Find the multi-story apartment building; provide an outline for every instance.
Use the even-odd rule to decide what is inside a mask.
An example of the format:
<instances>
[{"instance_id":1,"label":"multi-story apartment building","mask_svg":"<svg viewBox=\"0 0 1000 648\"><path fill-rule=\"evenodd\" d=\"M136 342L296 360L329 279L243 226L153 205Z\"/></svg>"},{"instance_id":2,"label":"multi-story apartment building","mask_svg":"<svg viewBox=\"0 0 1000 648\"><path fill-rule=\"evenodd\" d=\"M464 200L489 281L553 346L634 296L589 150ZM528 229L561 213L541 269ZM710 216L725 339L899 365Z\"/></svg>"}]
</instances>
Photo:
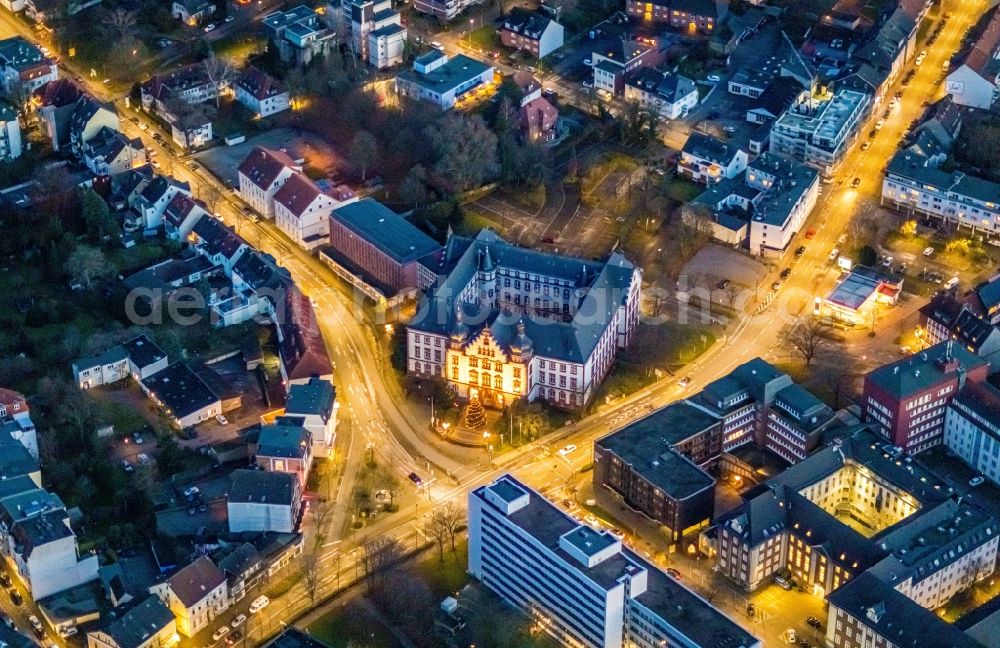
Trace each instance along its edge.
<instances>
[{"instance_id":1,"label":"multi-story apartment building","mask_svg":"<svg viewBox=\"0 0 1000 648\"><path fill-rule=\"evenodd\" d=\"M616 96L622 95L625 89L625 81L630 75L643 68L653 68L661 64L665 57L663 50L650 44L626 38L622 38L606 49L595 50L591 55L594 89L603 90Z\"/></svg>"},{"instance_id":2,"label":"multi-story apartment building","mask_svg":"<svg viewBox=\"0 0 1000 648\"><path fill-rule=\"evenodd\" d=\"M295 65L307 65L314 57L332 54L336 34L330 30L316 11L304 5L300 5L287 11L276 11L266 16L262 22L265 33L277 49L281 61Z\"/></svg>"},{"instance_id":3,"label":"multi-story apartment building","mask_svg":"<svg viewBox=\"0 0 1000 648\"><path fill-rule=\"evenodd\" d=\"M0 41L0 81L5 95L15 103L26 103L34 92L46 83L58 79L58 68L56 62L43 54L39 47L22 36L15 36Z\"/></svg>"},{"instance_id":4,"label":"multi-story apartment building","mask_svg":"<svg viewBox=\"0 0 1000 648\"><path fill-rule=\"evenodd\" d=\"M932 609L994 571L997 554L997 521L976 505L950 495L946 485L911 458L902 458L897 449L884 444L875 432L862 428L744 494L744 504L721 517L714 530L718 569L751 592L780 572L788 571L799 585L819 596L834 593L860 574L872 575L921 606Z\"/></svg>"},{"instance_id":5,"label":"multi-story apartment building","mask_svg":"<svg viewBox=\"0 0 1000 648\"><path fill-rule=\"evenodd\" d=\"M770 151L812 166L825 176L830 176L840 162L857 133L857 129L866 114L870 99L868 95L857 91L843 89L819 94L803 91L790 108L776 120L771 130Z\"/></svg>"},{"instance_id":6,"label":"multi-story apartment building","mask_svg":"<svg viewBox=\"0 0 1000 648\"><path fill-rule=\"evenodd\" d=\"M167 104L173 99L178 99L189 104L198 104L216 99L228 86L210 78L202 64L192 64L167 74L155 76L140 85L141 102L145 110L152 111L161 116L170 112Z\"/></svg>"},{"instance_id":7,"label":"multi-story apartment building","mask_svg":"<svg viewBox=\"0 0 1000 648\"><path fill-rule=\"evenodd\" d=\"M407 372L412 376L445 378L462 398L479 399L487 405L502 407L521 397L531 402L540 399L565 409L584 408L611 367L618 350L629 342L637 324L642 272L617 251L604 262L589 261L521 248L508 243L493 232L485 229L472 239L452 235L438 264L438 280L421 313L407 325Z\"/></svg>"},{"instance_id":8,"label":"multi-story apartment building","mask_svg":"<svg viewBox=\"0 0 1000 648\"><path fill-rule=\"evenodd\" d=\"M692 34L696 33L711 34L727 14L728 5L710 0L626 0L626 11L632 17L640 19L645 23L667 23L674 29Z\"/></svg>"},{"instance_id":9,"label":"multi-story apartment building","mask_svg":"<svg viewBox=\"0 0 1000 648\"><path fill-rule=\"evenodd\" d=\"M501 41L505 47L521 50L536 58L543 58L563 45L564 37L564 27L542 11L532 12L519 8L515 8L504 18L499 30Z\"/></svg>"},{"instance_id":10,"label":"multi-story apartment building","mask_svg":"<svg viewBox=\"0 0 1000 648\"><path fill-rule=\"evenodd\" d=\"M332 211L329 221L330 246L321 250L321 260L334 269L336 273L373 299L381 301L399 294L425 288L434 282L436 278L432 263L426 260L441 251L441 246L403 217L372 198L367 197L362 200L345 204Z\"/></svg>"},{"instance_id":11,"label":"multi-story apartment building","mask_svg":"<svg viewBox=\"0 0 1000 648\"><path fill-rule=\"evenodd\" d=\"M187 637L192 637L210 624L231 605L226 576L208 556L202 556L180 570L170 578L149 588L150 593L156 595L170 610L174 615L178 632Z\"/></svg>"},{"instance_id":12,"label":"multi-story apartment building","mask_svg":"<svg viewBox=\"0 0 1000 648\"><path fill-rule=\"evenodd\" d=\"M643 68L625 80L624 97L627 102L636 102L645 109L649 110L661 118L671 120L686 116L689 110L698 105L698 93L696 85L691 79L679 74L667 74L651 68Z\"/></svg>"},{"instance_id":13,"label":"multi-story apartment building","mask_svg":"<svg viewBox=\"0 0 1000 648\"><path fill-rule=\"evenodd\" d=\"M995 483L1000 484L1000 390L988 383L967 383L950 402L946 410L944 428L944 443L946 447L960 457L967 464Z\"/></svg>"},{"instance_id":14,"label":"multi-story apartment building","mask_svg":"<svg viewBox=\"0 0 1000 648\"><path fill-rule=\"evenodd\" d=\"M508 474L469 493L469 572L508 603L529 613L541 628L560 643L585 648L659 648L663 646L757 648L763 644L691 590L638 557L607 531L596 531L574 520Z\"/></svg>"},{"instance_id":15,"label":"multi-story apartment building","mask_svg":"<svg viewBox=\"0 0 1000 648\"><path fill-rule=\"evenodd\" d=\"M919 214L936 218L946 223L953 223L995 236L1000 235L1000 185L959 171L946 172L936 167L930 158L912 150L903 150L896 154L890 162L884 175L880 202L906 214Z\"/></svg>"},{"instance_id":16,"label":"multi-story apartment building","mask_svg":"<svg viewBox=\"0 0 1000 648\"><path fill-rule=\"evenodd\" d=\"M947 340L907 358L883 366L871 372L865 377L863 393L863 415L885 438L909 454L916 454L940 444L943 437L946 407L953 397L968 383L985 381L989 370L989 364L963 347Z\"/></svg>"},{"instance_id":17,"label":"multi-story apartment building","mask_svg":"<svg viewBox=\"0 0 1000 648\"><path fill-rule=\"evenodd\" d=\"M384 69L402 63L408 35L407 29L400 24L393 23L372 31L368 34L368 63L377 69Z\"/></svg>"},{"instance_id":18,"label":"multi-story apartment building","mask_svg":"<svg viewBox=\"0 0 1000 648\"><path fill-rule=\"evenodd\" d=\"M968 303L961 302L951 293L942 293L935 296L919 310L919 323L923 331L922 342L932 345L949 340L953 340L971 352L990 363L992 367L1000 367L1000 328L983 318L977 311L977 306L971 298Z\"/></svg>"},{"instance_id":19,"label":"multi-story apartment building","mask_svg":"<svg viewBox=\"0 0 1000 648\"><path fill-rule=\"evenodd\" d=\"M708 185L735 178L746 170L748 155L743 148L699 132L692 132L683 146L677 169L684 176L694 181Z\"/></svg>"},{"instance_id":20,"label":"multi-story apartment building","mask_svg":"<svg viewBox=\"0 0 1000 648\"><path fill-rule=\"evenodd\" d=\"M236 470L231 474L227 499L227 510L228 528L231 533L254 532L293 533L299 521L302 485L295 475L289 473L257 470Z\"/></svg>"},{"instance_id":21,"label":"multi-story apartment building","mask_svg":"<svg viewBox=\"0 0 1000 648\"><path fill-rule=\"evenodd\" d=\"M454 18L468 7L478 3L480 0L414 0L413 6L415 10L424 13L431 14L440 21L447 22Z\"/></svg>"},{"instance_id":22,"label":"multi-story apartment building","mask_svg":"<svg viewBox=\"0 0 1000 648\"><path fill-rule=\"evenodd\" d=\"M303 427L309 431L312 439L314 456L326 457L332 454L336 436L337 414L340 406L337 400L335 387L331 381L318 378L313 378L304 383L289 386L284 412L280 418L283 422L291 423L294 418L294 423Z\"/></svg>"},{"instance_id":23,"label":"multi-story apartment building","mask_svg":"<svg viewBox=\"0 0 1000 648\"><path fill-rule=\"evenodd\" d=\"M719 439L721 427L718 419L682 401L673 404L594 442L593 482L599 502L609 497L616 504L623 504L640 513L656 526L664 528L671 543L706 525L714 511L715 479L695 462L712 452L697 452L695 461L678 448L692 452L694 443L707 450L713 443L701 445L700 439Z\"/></svg>"},{"instance_id":24,"label":"multi-story apartment building","mask_svg":"<svg viewBox=\"0 0 1000 648\"><path fill-rule=\"evenodd\" d=\"M21 156L22 150L20 121L17 112L11 105L6 102L0 101L0 160L12 160Z\"/></svg>"},{"instance_id":25,"label":"multi-story apartment building","mask_svg":"<svg viewBox=\"0 0 1000 648\"><path fill-rule=\"evenodd\" d=\"M250 205L257 213L266 218L271 218L274 214L274 195L293 174L301 172L302 167L291 159L285 152L268 149L256 146L238 168L239 188L240 197Z\"/></svg>"},{"instance_id":26,"label":"multi-story apartment building","mask_svg":"<svg viewBox=\"0 0 1000 648\"><path fill-rule=\"evenodd\" d=\"M781 256L786 252L794 236L801 228L817 201L819 194L819 176L813 168L765 152L747 166L744 177L723 180L709 185L705 192L685 206L685 219L708 218L714 223L728 216L743 222L749 221L749 250L762 256Z\"/></svg>"},{"instance_id":27,"label":"multi-story apartment building","mask_svg":"<svg viewBox=\"0 0 1000 648\"><path fill-rule=\"evenodd\" d=\"M393 26L398 27L405 35L405 28L403 28L399 12L394 9L391 0L354 0L350 6L350 13L351 35L357 57L361 60L370 60L372 53L370 47L370 35L374 32ZM398 33L397 29L392 33Z\"/></svg>"}]
</instances>

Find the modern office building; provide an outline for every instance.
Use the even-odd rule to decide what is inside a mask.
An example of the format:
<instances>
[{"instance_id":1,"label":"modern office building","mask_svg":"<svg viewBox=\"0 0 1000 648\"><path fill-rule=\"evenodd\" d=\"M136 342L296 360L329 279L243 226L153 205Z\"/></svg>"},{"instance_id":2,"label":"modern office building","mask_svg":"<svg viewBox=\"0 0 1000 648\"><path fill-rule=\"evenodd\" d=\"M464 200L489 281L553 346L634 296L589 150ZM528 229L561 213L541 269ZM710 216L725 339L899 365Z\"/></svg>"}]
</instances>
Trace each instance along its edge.
<instances>
[{"instance_id":1,"label":"modern office building","mask_svg":"<svg viewBox=\"0 0 1000 648\"><path fill-rule=\"evenodd\" d=\"M987 382L966 384L950 402L946 407L944 427L944 445L967 464L988 479L1000 485L1000 390Z\"/></svg>"},{"instance_id":2,"label":"modern office building","mask_svg":"<svg viewBox=\"0 0 1000 648\"><path fill-rule=\"evenodd\" d=\"M508 603L530 614L536 623L561 644L586 648L660 648L664 646L694 648L757 648L763 644L698 595L637 556L610 533L582 525L508 474L469 493L469 572Z\"/></svg>"},{"instance_id":3,"label":"modern office building","mask_svg":"<svg viewBox=\"0 0 1000 648\"><path fill-rule=\"evenodd\" d=\"M856 135L858 127L866 115L870 99L869 95L858 91L841 89L834 92L828 91L818 95L808 91L802 92L790 108L775 122L771 131L771 151L778 154L804 163L818 170L824 176L831 175L844 156L849 145Z\"/></svg>"}]
</instances>

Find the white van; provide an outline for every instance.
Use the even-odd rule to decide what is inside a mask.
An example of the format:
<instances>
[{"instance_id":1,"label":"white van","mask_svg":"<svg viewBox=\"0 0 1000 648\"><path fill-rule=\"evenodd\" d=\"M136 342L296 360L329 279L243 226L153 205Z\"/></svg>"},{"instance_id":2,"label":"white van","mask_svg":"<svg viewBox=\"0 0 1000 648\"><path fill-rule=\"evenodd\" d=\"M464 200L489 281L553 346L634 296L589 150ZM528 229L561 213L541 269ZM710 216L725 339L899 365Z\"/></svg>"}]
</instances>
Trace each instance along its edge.
<instances>
[{"instance_id":1,"label":"white van","mask_svg":"<svg viewBox=\"0 0 1000 648\"><path fill-rule=\"evenodd\" d=\"M956 287L959 283L959 278L956 276L948 280L944 285L944 290L950 290Z\"/></svg>"}]
</instances>

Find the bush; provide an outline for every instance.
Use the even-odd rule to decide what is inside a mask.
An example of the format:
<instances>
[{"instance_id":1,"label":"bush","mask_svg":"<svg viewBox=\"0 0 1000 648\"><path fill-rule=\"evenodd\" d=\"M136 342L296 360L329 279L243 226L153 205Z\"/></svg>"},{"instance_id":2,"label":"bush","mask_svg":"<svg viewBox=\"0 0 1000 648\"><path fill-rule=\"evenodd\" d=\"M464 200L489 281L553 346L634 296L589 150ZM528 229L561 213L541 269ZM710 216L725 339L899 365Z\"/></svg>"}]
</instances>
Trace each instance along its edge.
<instances>
[{"instance_id":1,"label":"bush","mask_svg":"<svg viewBox=\"0 0 1000 648\"><path fill-rule=\"evenodd\" d=\"M875 249L869 245L864 245L859 252L859 263L864 266L874 266L877 261L878 255Z\"/></svg>"}]
</instances>

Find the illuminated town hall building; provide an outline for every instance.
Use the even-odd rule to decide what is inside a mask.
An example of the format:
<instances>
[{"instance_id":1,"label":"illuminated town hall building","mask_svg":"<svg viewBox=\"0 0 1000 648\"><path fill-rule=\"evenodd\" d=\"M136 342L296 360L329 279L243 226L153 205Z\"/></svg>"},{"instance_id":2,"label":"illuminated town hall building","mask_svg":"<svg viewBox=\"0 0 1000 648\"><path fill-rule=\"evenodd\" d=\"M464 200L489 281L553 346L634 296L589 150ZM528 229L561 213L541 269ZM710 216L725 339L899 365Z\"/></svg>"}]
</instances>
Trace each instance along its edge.
<instances>
[{"instance_id":1,"label":"illuminated town hall building","mask_svg":"<svg viewBox=\"0 0 1000 648\"><path fill-rule=\"evenodd\" d=\"M445 248L432 260L423 261L438 277L407 331L407 373L419 377L444 377L462 398L478 398L487 406L502 407L521 397L529 401L544 400L563 409L577 409L586 405L613 364L616 353L628 343L637 325L642 272L616 250L605 261L589 261L517 247L486 229L473 238L450 236Z\"/></svg>"}]
</instances>

